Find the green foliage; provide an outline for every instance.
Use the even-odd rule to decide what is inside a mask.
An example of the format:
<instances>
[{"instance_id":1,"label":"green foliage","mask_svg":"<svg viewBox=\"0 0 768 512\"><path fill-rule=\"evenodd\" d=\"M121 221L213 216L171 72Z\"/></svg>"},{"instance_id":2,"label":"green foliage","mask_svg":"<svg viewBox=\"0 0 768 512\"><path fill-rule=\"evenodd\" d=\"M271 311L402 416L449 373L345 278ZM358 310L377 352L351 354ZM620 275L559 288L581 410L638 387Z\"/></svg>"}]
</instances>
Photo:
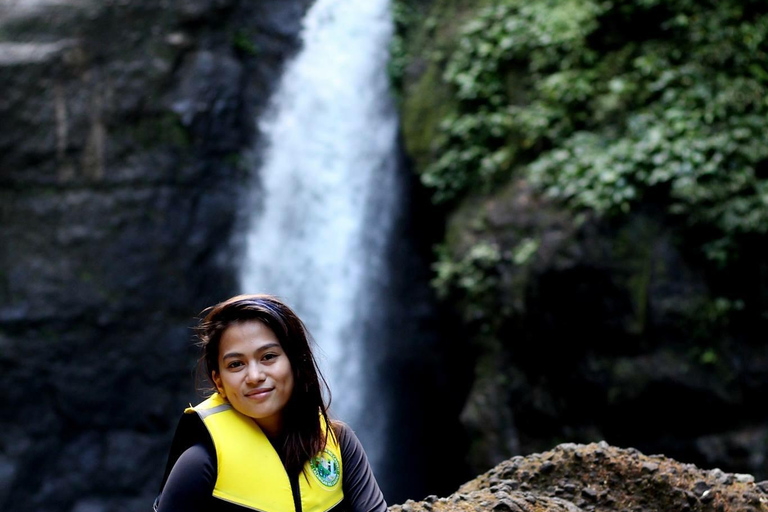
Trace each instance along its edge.
<instances>
[{"instance_id":1,"label":"green foliage","mask_svg":"<svg viewBox=\"0 0 768 512\"><path fill-rule=\"evenodd\" d=\"M459 44L446 69L446 79L457 87L457 94L460 99L471 101L477 100L495 105L508 104L503 71L509 63L528 61L530 70L534 72L565 68L596 55L586 47L585 38L596 26L596 17L604 8L592 0L531 1L507 0L482 10L477 17L465 27Z\"/></svg>"},{"instance_id":2,"label":"green foliage","mask_svg":"<svg viewBox=\"0 0 768 512\"><path fill-rule=\"evenodd\" d=\"M504 144L505 135L509 132L510 117L501 113L482 108L475 112L446 118L441 125L442 132L438 140L443 149L432 167L435 171L423 173L422 180L424 184L434 189L434 200L442 201L451 199L464 190L473 186L474 181L479 180L484 190L497 183L502 169L506 168L510 161L512 148ZM473 173L468 173L466 169L473 169Z\"/></svg>"},{"instance_id":3,"label":"green foliage","mask_svg":"<svg viewBox=\"0 0 768 512\"><path fill-rule=\"evenodd\" d=\"M445 298L454 293L466 298L471 303L475 303L497 285L497 279L493 270L501 260L501 254L497 246L487 242L480 242L472 247L463 258L458 261L454 261L446 247L438 247L437 252L438 261L432 265L436 275L432 283L441 298Z\"/></svg>"},{"instance_id":4,"label":"green foliage","mask_svg":"<svg viewBox=\"0 0 768 512\"><path fill-rule=\"evenodd\" d=\"M540 241L538 238L526 238L514 249L512 256L512 261L518 265L524 265L529 262L539 249Z\"/></svg>"},{"instance_id":5,"label":"green foliage","mask_svg":"<svg viewBox=\"0 0 768 512\"><path fill-rule=\"evenodd\" d=\"M708 348L702 352L699 358L699 362L704 365L709 365L718 363L719 357L717 353L713 348Z\"/></svg>"},{"instance_id":6,"label":"green foliage","mask_svg":"<svg viewBox=\"0 0 768 512\"><path fill-rule=\"evenodd\" d=\"M414 10L409 4L401 1L393 1L391 5L391 10L393 22L395 26L395 31L389 45L389 58L387 69L390 81L396 94L400 94L402 87L402 83L406 68L410 58L407 51L406 37L408 32L417 20Z\"/></svg>"},{"instance_id":7,"label":"green foliage","mask_svg":"<svg viewBox=\"0 0 768 512\"><path fill-rule=\"evenodd\" d=\"M423 182L434 189L435 202L452 201L471 191L488 191L520 171L548 194L575 209L590 209L608 215L620 215L650 201L689 225L703 227L711 233L702 248L710 258L725 263L738 236L768 231L768 148L763 135L768 125L768 6L765 2L690 0L664 3L658 0L605 1L593 0L499 0L479 11L463 31L445 66L444 80L453 86L460 110L443 119L431 162L422 173Z\"/></svg>"},{"instance_id":8,"label":"green foliage","mask_svg":"<svg viewBox=\"0 0 768 512\"><path fill-rule=\"evenodd\" d=\"M525 2L515 1L499 2L482 10L464 29L456 51L451 55L443 78L455 87L457 96L463 107L459 115L444 119L436 153L440 156L424 171L423 182L436 189L434 198L438 202L454 199L467 190L486 190L509 178L512 169L522 158L521 151L534 144L531 128L541 133L547 131L563 117L562 106L535 102L525 108L513 103L514 92L527 86L528 79L521 79L522 83L509 83L509 70L521 67L527 61L531 71L550 69L568 59L593 61L595 52L584 50L584 40L601 8L594 1L570 0L558 2ZM585 81L561 73L542 83L543 94L550 96L559 92L564 99L576 100L585 93L568 86Z\"/></svg>"},{"instance_id":9,"label":"green foliage","mask_svg":"<svg viewBox=\"0 0 768 512\"><path fill-rule=\"evenodd\" d=\"M416 169L423 170L431 160L441 120L455 111L457 101L450 86L442 80L445 56L451 53L457 39L460 28L465 20L471 17L480 4L487 3L491 0L442 0L426 2L422 0L392 0L392 12L396 30L390 48L389 74L393 90L402 112L401 122L405 147Z\"/></svg>"}]
</instances>

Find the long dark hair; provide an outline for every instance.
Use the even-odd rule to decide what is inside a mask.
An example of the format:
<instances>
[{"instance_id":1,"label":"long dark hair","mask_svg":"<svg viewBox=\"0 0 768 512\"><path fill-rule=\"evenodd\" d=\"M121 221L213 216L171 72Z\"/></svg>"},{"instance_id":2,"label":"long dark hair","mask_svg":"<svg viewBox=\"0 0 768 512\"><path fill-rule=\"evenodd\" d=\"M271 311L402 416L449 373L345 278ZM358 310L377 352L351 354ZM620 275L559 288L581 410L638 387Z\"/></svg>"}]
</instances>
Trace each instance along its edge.
<instances>
[{"instance_id":1,"label":"long dark hair","mask_svg":"<svg viewBox=\"0 0 768 512\"><path fill-rule=\"evenodd\" d=\"M219 347L222 335L230 326L247 321L261 321L274 332L290 362L294 379L294 387L290 398L283 412L284 430L282 446L276 446L289 475L297 475L303 470L306 463L325 448L327 437L332 430L327 411L330 403L330 390L318 367L311 347L312 339L306 327L297 315L286 304L276 297L268 295L239 295L226 300L204 310L201 314L202 319L196 328L196 332L202 352L198 367L212 384L214 371L218 372ZM327 393L328 403L323 400L323 390ZM321 425L320 416L325 419L325 429Z\"/></svg>"}]
</instances>

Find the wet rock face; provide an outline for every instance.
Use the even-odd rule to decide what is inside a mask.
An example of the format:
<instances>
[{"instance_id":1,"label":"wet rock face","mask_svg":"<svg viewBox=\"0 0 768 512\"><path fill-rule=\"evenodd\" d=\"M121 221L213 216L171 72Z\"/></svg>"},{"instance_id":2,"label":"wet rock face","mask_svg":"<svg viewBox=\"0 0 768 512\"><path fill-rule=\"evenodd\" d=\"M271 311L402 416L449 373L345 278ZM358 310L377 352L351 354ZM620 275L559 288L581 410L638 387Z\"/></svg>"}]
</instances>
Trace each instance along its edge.
<instances>
[{"instance_id":1,"label":"wet rock face","mask_svg":"<svg viewBox=\"0 0 768 512\"><path fill-rule=\"evenodd\" d=\"M192 372L196 357L188 327L202 308L236 292L237 232L245 185L251 178L240 154L255 140L254 118L265 103L286 57L297 47L298 20L310 1L183 0L179 1L25 0L0 4L0 383L6 395L0 422L0 509L23 511L147 511L157 491L175 421L185 403L196 400Z\"/></svg>"},{"instance_id":2,"label":"wet rock face","mask_svg":"<svg viewBox=\"0 0 768 512\"><path fill-rule=\"evenodd\" d=\"M497 255L476 294L456 292L449 299L457 306L477 348L475 378L461 417L473 440L469 458L477 473L512 455L539 452L565 440L584 443L604 439L610 443L668 455L704 466L768 476L768 422L765 411L756 406L768 390L768 347L760 338L762 320L748 311L728 310L734 306L722 297L698 255L686 251L679 226L651 211L637 211L616 222L585 214L580 218L539 194L521 179L486 195L468 200L451 217L447 237L449 249L457 261L466 261L475 246L492 247Z\"/></svg>"},{"instance_id":3,"label":"wet rock face","mask_svg":"<svg viewBox=\"0 0 768 512\"><path fill-rule=\"evenodd\" d=\"M563 444L550 451L525 457L517 456L502 463L486 473L460 487L457 492L446 498L429 497L421 502L410 501L389 508L393 512L448 512L490 510L502 512L579 512L637 512L653 510L666 511L723 511L758 512L768 510L768 482L756 483L751 475L725 473L717 469L705 470L658 455L647 456L634 449L620 449L602 442L587 445Z\"/></svg>"}]
</instances>

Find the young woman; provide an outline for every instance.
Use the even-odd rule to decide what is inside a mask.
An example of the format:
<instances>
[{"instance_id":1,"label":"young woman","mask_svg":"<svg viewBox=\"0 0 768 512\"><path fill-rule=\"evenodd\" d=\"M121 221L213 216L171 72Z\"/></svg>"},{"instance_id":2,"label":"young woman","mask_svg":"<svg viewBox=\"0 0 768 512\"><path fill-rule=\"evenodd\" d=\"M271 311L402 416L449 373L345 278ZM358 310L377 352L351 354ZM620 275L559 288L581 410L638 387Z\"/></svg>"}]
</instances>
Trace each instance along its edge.
<instances>
[{"instance_id":1,"label":"young woman","mask_svg":"<svg viewBox=\"0 0 768 512\"><path fill-rule=\"evenodd\" d=\"M353 431L343 423L329 420L322 392L328 386L319 371L311 349L306 328L293 311L277 298L266 295L244 295L234 297L205 310L197 332L203 352L199 363L216 390L208 399L184 411L172 444L161 493L154 506L157 512L203 512L257 510L263 512L320 512L348 510L354 512L386 512L386 504L360 444Z\"/></svg>"}]
</instances>

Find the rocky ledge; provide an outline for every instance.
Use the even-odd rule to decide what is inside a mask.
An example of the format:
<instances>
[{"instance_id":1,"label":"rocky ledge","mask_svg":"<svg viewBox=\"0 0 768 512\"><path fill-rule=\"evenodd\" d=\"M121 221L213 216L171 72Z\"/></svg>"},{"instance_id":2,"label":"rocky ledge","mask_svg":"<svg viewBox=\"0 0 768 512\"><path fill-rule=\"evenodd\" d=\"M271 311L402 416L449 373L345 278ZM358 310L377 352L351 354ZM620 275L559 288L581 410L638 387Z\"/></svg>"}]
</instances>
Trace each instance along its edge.
<instances>
[{"instance_id":1,"label":"rocky ledge","mask_svg":"<svg viewBox=\"0 0 768 512\"><path fill-rule=\"evenodd\" d=\"M755 512L768 511L768 481L756 483L752 475L726 473L718 469L706 470L659 455L645 455L634 449L620 449L603 442L585 445L562 444L545 453L514 457L460 487L457 492L446 498L431 496L420 502L409 501L390 507L390 512L477 512L489 510L496 512L637 512L643 511L708 512Z\"/></svg>"}]
</instances>

